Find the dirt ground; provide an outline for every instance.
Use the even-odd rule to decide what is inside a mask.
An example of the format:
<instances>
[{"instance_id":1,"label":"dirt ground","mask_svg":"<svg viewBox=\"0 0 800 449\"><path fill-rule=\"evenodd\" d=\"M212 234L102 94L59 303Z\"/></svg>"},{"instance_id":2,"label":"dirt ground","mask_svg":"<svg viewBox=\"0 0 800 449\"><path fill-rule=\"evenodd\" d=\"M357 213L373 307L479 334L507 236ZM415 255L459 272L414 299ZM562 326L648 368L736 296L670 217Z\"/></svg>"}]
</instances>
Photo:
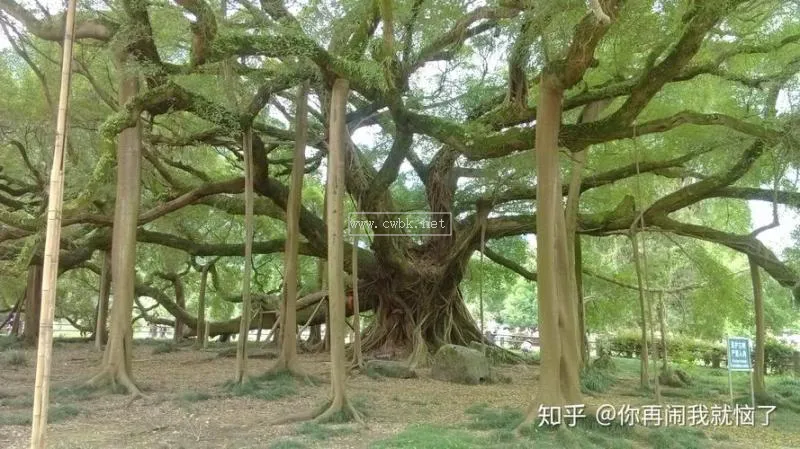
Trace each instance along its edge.
<instances>
[{"instance_id":1,"label":"dirt ground","mask_svg":"<svg viewBox=\"0 0 800 449\"><path fill-rule=\"evenodd\" d=\"M181 346L176 352L153 354L153 345L136 345L134 353L134 377L146 393L145 398L131 402L126 395L106 394L87 400L69 400L78 415L49 425L49 448L199 448L268 448L280 441L293 439L313 448L368 448L372 442L390 437L416 423L447 425L462 423L469 419L464 410L476 404L485 403L493 407L525 408L535 392L538 367L522 364L497 368L502 374L511 378L513 382L475 386L454 385L430 379L426 370L420 370L420 379L377 379L362 375L350 376L347 385L350 396L365 404L368 428L364 429L342 424L337 436L322 439L303 433L301 424L273 426L268 423L279 417L318 407L326 398L329 391L329 363L326 355L300 355L303 368L323 381L317 386L298 383L298 394L273 401L244 397L225 397L221 384L233 377L235 359L217 357L216 352L204 352ZM55 388L78 385L90 377L97 369L101 356L90 344L62 343L55 348L52 381ZM26 350L27 366L0 366L0 398L29 397L33 390L35 352ZM764 443L776 441L773 429L755 428L733 433L735 438L718 447L800 447L786 442ZM30 428L24 425L5 425L0 421L0 448L12 449L27 448ZM588 404L648 402L646 398L620 396L618 392L586 398ZM16 407L0 401L0 416L11 413L30 414L30 405L18 401ZM265 359L251 359L248 371L255 375L263 373L274 361ZM213 396L208 400L188 401L183 398L190 392L203 392Z\"/></svg>"}]
</instances>

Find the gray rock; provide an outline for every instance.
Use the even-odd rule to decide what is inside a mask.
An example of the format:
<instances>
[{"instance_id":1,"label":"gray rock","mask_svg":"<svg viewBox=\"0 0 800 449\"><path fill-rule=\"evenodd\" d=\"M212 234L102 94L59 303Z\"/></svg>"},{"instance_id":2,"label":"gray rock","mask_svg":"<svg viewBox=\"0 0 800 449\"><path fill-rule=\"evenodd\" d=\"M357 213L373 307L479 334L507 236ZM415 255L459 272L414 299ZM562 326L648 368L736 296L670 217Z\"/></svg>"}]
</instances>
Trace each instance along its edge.
<instances>
[{"instance_id":1,"label":"gray rock","mask_svg":"<svg viewBox=\"0 0 800 449\"><path fill-rule=\"evenodd\" d=\"M443 345L434 356L432 364L431 375L434 379L455 383L474 385L485 383L491 381L490 374L489 361L480 351L467 347L455 345Z\"/></svg>"},{"instance_id":2,"label":"gray rock","mask_svg":"<svg viewBox=\"0 0 800 449\"><path fill-rule=\"evenodd\" d=\"M368 373L371 372L384 377L408 379L411 378L417 378L418 376L416 372L408 367L405 363L388 360L370 360L366 362L365 369Z\"/></svg>"}]
</instances>

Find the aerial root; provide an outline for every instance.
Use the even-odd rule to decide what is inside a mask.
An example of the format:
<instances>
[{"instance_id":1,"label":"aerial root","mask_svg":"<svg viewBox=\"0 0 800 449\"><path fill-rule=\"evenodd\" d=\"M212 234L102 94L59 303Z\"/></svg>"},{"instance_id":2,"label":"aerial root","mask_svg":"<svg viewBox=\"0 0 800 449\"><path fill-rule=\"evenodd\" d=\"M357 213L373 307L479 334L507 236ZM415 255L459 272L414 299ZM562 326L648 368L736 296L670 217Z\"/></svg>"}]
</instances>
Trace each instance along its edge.
<instances>
[{"instance_id":1,"label":"aerial root","mask_svg":"<svg viewBox=\"0 0 800 449\"><path fill-rule=\"evenodd\" d=\"M114 369L107 367L86 382L87 385L94 388L99 388L108 385L114 390L119 386L125 389L132 396L126 407L136 400L145 396L136 384L132 380L127 373L122 370Z\"/></svg>"},{"instance_id":2,"label":"aerial root","mask_svg":"<svg viewBox=\"0 0 800 449\"><path fill-rule=\"evenodd\" d=\"M327 422L336 414L344 411L348 417L360 425L366 427L365 422L360 412L358 412L349 400L345 398L342 400L334 400L324 407L316 410L283 417L271 422L272 425L283 425L303 421L311 421L315 423L322 424Z\"/></svg>"}]
</instances>

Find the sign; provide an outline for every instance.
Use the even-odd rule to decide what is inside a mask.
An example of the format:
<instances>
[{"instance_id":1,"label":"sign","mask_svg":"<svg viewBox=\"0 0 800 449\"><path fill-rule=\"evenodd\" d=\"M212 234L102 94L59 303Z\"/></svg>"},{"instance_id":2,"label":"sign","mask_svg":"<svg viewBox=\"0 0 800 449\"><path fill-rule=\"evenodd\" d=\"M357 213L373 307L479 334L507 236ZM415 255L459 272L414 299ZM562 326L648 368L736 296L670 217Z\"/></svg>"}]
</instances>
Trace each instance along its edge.
<instances>
[{"instance_id":1,"label":"sign","mask_svg":"<svg viewBox=\"0 0 800 449\"><path fill-rule=\"evenodd\" d=\"M751 360L750 341L748 338L740 337L729 337L728 342L727 365L729 371L751 371L752 367Z\"/></svg>"},{"instance_id":2,"label":"sign","mask_svg":"<svg viewBox=\"0 0 800 449\"><path fill-rule=\"evenodd\" d=\"M733 405L734 401L732 377L732 372L737 371L745 371L749 373L750 381L750 394L753 407L755 407L755 401L753 379L753 369L751 361L751 351L750 353L751 344L750 339L743 337L728 337L727 368L728 366L729 387L731 403Z\"/></svg>"}]
</instances>

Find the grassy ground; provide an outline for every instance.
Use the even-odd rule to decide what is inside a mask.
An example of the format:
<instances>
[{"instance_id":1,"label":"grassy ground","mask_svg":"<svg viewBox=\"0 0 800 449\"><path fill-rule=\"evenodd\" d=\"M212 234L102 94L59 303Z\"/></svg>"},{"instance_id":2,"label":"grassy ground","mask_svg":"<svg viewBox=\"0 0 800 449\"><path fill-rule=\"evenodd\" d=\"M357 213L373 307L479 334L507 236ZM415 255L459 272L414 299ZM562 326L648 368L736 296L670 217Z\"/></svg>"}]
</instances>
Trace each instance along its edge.
<instances>
[{"instance_id":1,"label":"grassy ground","mask_svg":"<svg viewBox=\"0 0 800 449\"><path fill-rule=\"evenodd\" d=\"M327 398L329 364L325 355L301 355L302 367L313 377L301 380L285 375L262 375L273 362L262 358L249 361L250 380L242 386L232 385L234 358L218 357L216 351L232 345L197 351L189 345L166 345L138 341L134 351L134 375L147 396L131 403L128 397L108 390L97 390L81 386L95 371L101 357L90 344L57 342L54 352L49 439L51 448L277 448L439 449L501 448L652 448L656 449L729 448L800 448L800 379L768 377L769 398L759 398L778 407L765 427L763 412L756 417L756 426L635 427L619 426L601 427L588 417L575 427L553 430L531 424L518 439L511 431L522 421L526 407L535 393L538 371L536 365L499 366L500 373L511 378L511 384L460 386L432 380L424 369L419 379L389 379L355 374L348 381L348 390L356 407L366 415L367 429L347 423L268 425L274 418L319 407ZM0 448L27 448L32 399L35 353L0 337ZM656 403L651 394L638 388L638 360L614 359L613 367L585 371L582 381L587 405L613 404L617 409L626 404L636 408ZM727 371L683 366L693 379L691 387L663 389L663 404L716 406L729 402ZM746 374L734 374L734 390L737 401L749 400L749 381Z\"/></svg>"}]
</instances>

